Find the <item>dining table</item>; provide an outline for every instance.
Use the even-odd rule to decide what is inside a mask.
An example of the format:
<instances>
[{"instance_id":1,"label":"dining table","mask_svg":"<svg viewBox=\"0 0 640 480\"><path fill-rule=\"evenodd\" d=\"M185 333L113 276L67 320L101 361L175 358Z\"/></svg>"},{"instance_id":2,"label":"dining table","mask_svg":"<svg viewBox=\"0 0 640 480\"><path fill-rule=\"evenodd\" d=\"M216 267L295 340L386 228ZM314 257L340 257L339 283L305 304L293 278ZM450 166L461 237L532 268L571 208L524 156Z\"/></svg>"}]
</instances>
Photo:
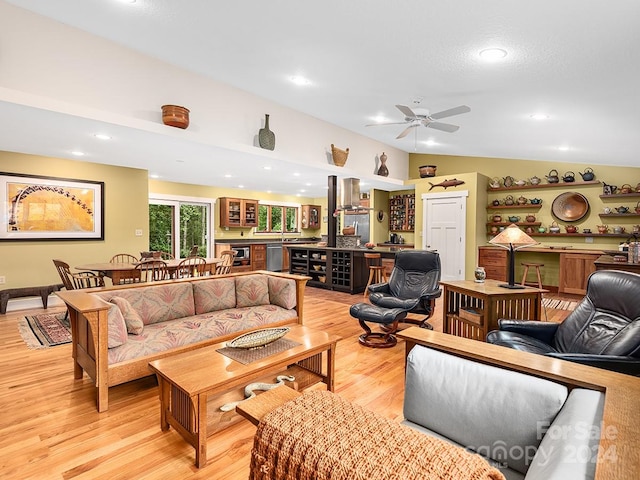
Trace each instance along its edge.
<instances>
[{"instance_id":1,"label":"dining table","mask_svg":"<svg viewBox=\"0 0 640 480\"><path fill-rule=\"evenodd\" d=\"M111 279L113 285L118 285L123 280L131 278L136 270L136 266L142 262L134 263L101 262L97 263L91 263L75 266L76 270L97 272ZM214 257L204 259L206 263L205 268L205 273L211 274L215 274L216 265L222 262L222 258ZM175 278L175 273L180 263L183 259L171 259L167 260L163 260L166 264L171 278Z\"/></svg>"}]
</instances>

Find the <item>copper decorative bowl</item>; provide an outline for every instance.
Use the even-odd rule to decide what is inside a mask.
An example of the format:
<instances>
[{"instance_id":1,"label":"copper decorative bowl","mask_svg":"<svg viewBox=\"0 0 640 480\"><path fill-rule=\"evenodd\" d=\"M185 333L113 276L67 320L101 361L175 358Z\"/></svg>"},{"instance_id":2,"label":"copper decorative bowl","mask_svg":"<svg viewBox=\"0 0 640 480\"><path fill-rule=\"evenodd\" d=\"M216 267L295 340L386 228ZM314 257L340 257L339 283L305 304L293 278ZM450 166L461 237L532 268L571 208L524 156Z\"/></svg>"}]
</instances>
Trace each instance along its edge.
<instances>
[{"instance_id":1,"label":"copper decorative bowl","mask_svg":"<svg viewBox=\"0 0 640 480\"><path fill-rule=\"evenodd\" d=\"M575 222L581 219L587 215L589 208L589 204L587 198L580 194L575 192L565 192L554 199L551 210L554 216L560 220L567 222Z\"/></svg>"},{"instance_id":2,"label":"copper decorative bowl","mask_svg":"<svg viewBox=\"0 0 640 480\"><path fill-rule=\"evenodd\" d=\"M185 107L174 105L162 105L162 119L164 124L167 125L180 128L185 129L189 126L189 110Z\"/></svg>"}]
</instances>

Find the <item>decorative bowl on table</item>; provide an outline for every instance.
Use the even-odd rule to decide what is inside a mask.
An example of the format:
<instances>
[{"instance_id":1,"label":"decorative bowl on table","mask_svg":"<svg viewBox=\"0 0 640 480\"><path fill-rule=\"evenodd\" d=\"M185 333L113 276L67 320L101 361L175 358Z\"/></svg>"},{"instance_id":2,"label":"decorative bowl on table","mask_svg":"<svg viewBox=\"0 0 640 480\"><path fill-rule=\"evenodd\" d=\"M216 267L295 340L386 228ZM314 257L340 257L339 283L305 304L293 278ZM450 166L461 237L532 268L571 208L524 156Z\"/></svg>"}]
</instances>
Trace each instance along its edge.
<instances>
[{"instance_id":1,"label":"decorative bowl on table","mask_svg":"<svg viewBox=\"0 0 640 480\"><path fill-rule=\"evenodd\" d=\"M259 330L247 333L239 336L227 343L226 346L231 348L248 349L256 348L265 346L277 340L285 335L289 332L290 328L286 327L279 328L272 328Z\"/></svg>"}]
</instances>

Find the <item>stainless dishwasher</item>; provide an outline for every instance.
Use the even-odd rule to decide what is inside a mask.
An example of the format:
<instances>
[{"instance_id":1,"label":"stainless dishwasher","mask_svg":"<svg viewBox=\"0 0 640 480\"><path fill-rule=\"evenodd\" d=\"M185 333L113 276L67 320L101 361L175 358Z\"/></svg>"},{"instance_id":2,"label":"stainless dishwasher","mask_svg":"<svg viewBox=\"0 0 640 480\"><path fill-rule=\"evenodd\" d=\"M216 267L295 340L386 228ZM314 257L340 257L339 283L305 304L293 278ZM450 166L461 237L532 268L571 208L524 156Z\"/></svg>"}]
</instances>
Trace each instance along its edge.
<instances>
[{"instance_id":1,"label":"stainless dishwasher","mask_svg":"<svg viewBox=\"0 0 640 480\"><path fill-rule=\"evenodd\" d=\"M267 271L274 271L278 272L282 270L282 251L283 247L281 243L275 243L271 244L266 244L266 253Z\"/></svg>"}]
</instances>

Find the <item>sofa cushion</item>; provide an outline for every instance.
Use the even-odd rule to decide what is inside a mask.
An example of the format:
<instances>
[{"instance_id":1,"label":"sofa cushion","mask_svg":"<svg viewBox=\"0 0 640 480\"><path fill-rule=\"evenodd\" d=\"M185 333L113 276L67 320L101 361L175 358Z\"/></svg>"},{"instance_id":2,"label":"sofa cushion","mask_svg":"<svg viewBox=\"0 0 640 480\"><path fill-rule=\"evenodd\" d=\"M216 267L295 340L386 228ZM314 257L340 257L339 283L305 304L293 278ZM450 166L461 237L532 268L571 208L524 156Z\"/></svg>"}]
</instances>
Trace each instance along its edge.
<instances>
[{"instance_id":1,"label":"sofa cushion","mask_svg":"<svg viewBox=\"0 0 640 480\"><path fill-rule=\"evenodd\" d=\"M119 307L115 304L111 303L108 312L107 320L108 334L108 347L109 349L117 347L127 342L127 326L123 315Z\"/></svg>"},{"instance_id":2,"label":"sofa cushion","mask_svg":"<svg viewBox=\"0 0 640 480\"><path fill-rule=\"evenodd\" d=\"M110 299L110 303L116 305L121 312L126 325L126 331L131 334L138 335L142 333L144 326L142 319L138 313L134 310L129 301L121 297L115 296Z\"/></svg>"},{"instance_id":3,"label":"sofa cushion","mask_svg":"<svg viewBox=\"0 0 640 480\"><path fill-rule=\"evenodd\" d=\"M195 315L193 289L190 282L175 282L144 286L136 286L132 288L126 288L94 293L108 302L112 296L117 296L126 299L140 316L145 325Z\"/></svg>"},{"instance_id":4,"label":"sofa cushion","mask_svg":"<svg viewBox=\"0 0 640 480\"><path fill-rule=\"evenodd\" d=\"M235 277L236 285L236 305L238 308L264 305L270 304L269 300L268 277L265 275L261 275L248 275Z\"/></svg>"},{"instance_id":5,"label":"sofa cushion","mask_svg":"<svg viewBox=\"0 0 640 480\"><path fill-rule=\"evenodd\" d=\"M200 314L215 311L223 310L236 307L236 294L235 279L232 277L222 277L192 282L193 288L195 307L195 314Z\"/></svg>"},{"instance_id":6,"label":"sofa cushion","mask_svg":"<svg viewBox=\"0 0 640 480\"><path fill-rule=\"evenodd\" d=\"M108 361L109 365L138 358L179 347L231 335L242 332L268 326L276 322L282 323L295 320L297 313L292 310L287 310L275 305L266 305L262 306L232 309L206 313L181 319L177 319L145 326L143 333L137 336L130 336L125 344L108 351Z\"/></svg>"},{"instance_id":7,"label":"sofa cushion","mask_svg":"<svg viewBox=\"0 0 640 480\"><path fill-rule=\"evenodd\" d=\"M538 429L540 424L550 424L562 407L567 397L567 390L564 386L532 376L482 364L416 345L411 351L407 360L404 414L406 419L434 431L455 442L522 473L526 473L541 440Z\"/></svg>"},{"instance_id":8,"label":"sofa cushion","mask_svg":"<svg viewBox=\"0 0 640 480\"><path fill-rule=\"evenodd\" d=\"M269 276L268 279L268 287L270 303L286 309L292 309L296 307L296 283L293 279L281 278Z\"/></svg>"},{"instance_id":9,"label":"sofa cushion","mask_svg":"<svg viewBox=\"0 0 640 480\"><path fill-rule=\"evenodd\" d=\"M545 480L555 478L567 480L594 478L596 462L600 454L601 461L611 461L615 454L615 450L605 451L598 451L601 435L615 435L615 431L602 430L602 419L604 402L604 393L595 391L577 388L572 390L562 409L551 425L547 424L540 425L540 436L544 435L527 473L527 480Z\"/></svg>"}]
</instances>

